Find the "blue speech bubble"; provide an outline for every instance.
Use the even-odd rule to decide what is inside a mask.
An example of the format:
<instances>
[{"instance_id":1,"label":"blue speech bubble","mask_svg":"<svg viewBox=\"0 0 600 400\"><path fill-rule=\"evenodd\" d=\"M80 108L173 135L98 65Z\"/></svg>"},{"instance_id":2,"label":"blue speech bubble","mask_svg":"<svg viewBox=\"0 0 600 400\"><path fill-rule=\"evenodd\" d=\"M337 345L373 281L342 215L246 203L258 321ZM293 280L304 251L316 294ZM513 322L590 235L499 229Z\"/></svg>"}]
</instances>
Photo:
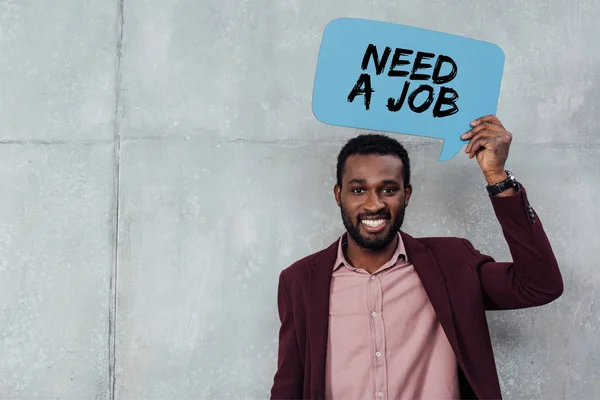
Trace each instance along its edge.
<instances>
[{"instance_id":1,"label":"blue speech bubble","mask_svg":"<svg viewBox=\"0 0 600 400\"><path fill-rule=\"evenodd\" d=\"M330 22L325 28L319 54L313 92L312 106L314 117L326 124L445 139L439 161L446 161L459 153L465 143L460 136L471 128L470 121L483 116L496 113L504 64L504 53L496 44L414 27L363 19L341 18Z\"/></svg>"}]
</instances>

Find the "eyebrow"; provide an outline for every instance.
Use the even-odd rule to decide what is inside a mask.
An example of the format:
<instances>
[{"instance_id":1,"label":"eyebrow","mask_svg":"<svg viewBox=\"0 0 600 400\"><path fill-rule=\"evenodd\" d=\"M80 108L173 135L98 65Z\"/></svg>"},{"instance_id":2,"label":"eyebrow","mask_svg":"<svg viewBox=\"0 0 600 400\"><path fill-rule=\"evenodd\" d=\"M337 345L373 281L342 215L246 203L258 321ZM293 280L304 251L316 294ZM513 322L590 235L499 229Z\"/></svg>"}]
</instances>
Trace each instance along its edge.
<instances>
[{"instance_id":1,"label":"eyebrow","mask_svg":"<svg viewBox=\"0 0 600 400\"><path fill-rule=\"evenodd\" d=\"M398 181L394 180L385 180L381 181L381 184L386 185L400 185L400 183ZM349 181L348 184L366 184L366 180L364 179L353 179Z\"/></svg>"}]
</instances>

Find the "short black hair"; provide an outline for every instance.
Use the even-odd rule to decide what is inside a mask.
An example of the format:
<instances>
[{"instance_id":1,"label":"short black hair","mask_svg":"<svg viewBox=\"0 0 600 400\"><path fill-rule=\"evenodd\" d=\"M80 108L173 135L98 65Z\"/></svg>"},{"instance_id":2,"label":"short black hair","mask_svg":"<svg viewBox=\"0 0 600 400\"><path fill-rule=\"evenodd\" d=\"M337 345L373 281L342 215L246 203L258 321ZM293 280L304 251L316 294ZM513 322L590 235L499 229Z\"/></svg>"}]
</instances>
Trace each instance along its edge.
<instances>
[{"instance_id":1,"label":"short black hair","mask_svg":"<svg viewBox=\"0 0 600 400\"><path fill-rule=\"evenodd\" d=\"M349 156L358 154L363 155L377 154L378 155L394 155L401 159L403 166L403 180L405 189L410 185L410 162L408 154L403 145L393 138L380 134L362 134L349 140L342 148L338 156L337 163L337 183L340 188L342 185L342 177L346 161Z\"/></svg>"}]
</instances>

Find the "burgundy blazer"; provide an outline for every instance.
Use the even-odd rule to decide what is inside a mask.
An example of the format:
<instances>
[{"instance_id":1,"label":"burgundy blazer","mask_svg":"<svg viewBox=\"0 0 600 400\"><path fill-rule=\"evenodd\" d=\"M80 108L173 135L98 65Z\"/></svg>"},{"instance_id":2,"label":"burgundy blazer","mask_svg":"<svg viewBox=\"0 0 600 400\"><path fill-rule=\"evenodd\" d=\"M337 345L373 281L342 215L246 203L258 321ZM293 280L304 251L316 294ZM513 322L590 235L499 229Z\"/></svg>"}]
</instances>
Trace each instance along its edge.
<instances>
[{"instance_id":1,"label":"burgundy blazer","mask_svg":"<svg viewBox=\"0 0 600 400\"><path fill-rule=\"evenodd\" d=\"M513 262L497 262L491 257L477 251L468 240L452 237L414 238L401 231L408 257L419 276L457 359L462 398L497 399L502 398L485 311L516 309L544 305L558 298L563 293L563 281L557 262L541 223L528 201L526 192L523 186L515 196L491 197L492 205L513 258ZM278 306L281 323L279 334L278 362L270 399L325 399L325 369L329 319L330 284L337 251L337 240L326 249L301 259L282 271L279 277Z\"/></svg>"}]
</instances>

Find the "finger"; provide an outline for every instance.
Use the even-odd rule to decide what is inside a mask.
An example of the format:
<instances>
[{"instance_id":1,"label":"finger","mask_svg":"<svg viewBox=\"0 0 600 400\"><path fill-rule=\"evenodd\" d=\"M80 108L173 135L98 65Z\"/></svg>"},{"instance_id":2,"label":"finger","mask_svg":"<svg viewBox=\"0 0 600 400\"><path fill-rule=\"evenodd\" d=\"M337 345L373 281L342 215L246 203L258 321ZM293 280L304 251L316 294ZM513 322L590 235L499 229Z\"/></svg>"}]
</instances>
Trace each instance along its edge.
<instances>
[{"instance_id":1,"label":"finger","mask_svg":"<svg viewBox=\"0 0 600 400\"><path fill-rule=\"evenodd\" d=\"M490 138L499 135L495 132L489 131L485 130L487 131L482 131L476 134L470 141L465 150L466 153L469 153L471 150L476 141L482 138Z\"/></svg>"},{"instance_id":2,"label":"finger","mask_svg":"<svg viewBox=\"0 0 600 400\"><path fill-rule=\"evenodd\" d=\"M479 132L483 130L487 130L499 133L505 132L504 128L503 128L499 126L485 122L480 124L479 124L461 136L462 139L468 139L472 137Z\"/></svg>"},{"instance_id":3,"label":"finger","mask_svg":"<svg viewBox=\"0 0 600 400\"><path fill-rule=\"evenodd\" d=\"M480 138L478 139L474 142L470 152L469 153L469 158L471 158L475 157L480 150L483 150L488 143L493 140L493 138L485 137L484 138Z\"/></svg>"},{"instance_id":4,"label":"finger","mask_svg":"<svg viewBox=\"0 0 600 400\"><path fill-rule=\"evenodd\" d=\"M497 149L504 148L508 149L512 140L512 136L510 132L504 131L500 134L486 130L479 133L470 141L465 152L476 153L480 150L476 144L482 145L483 144L486 148L489 143L493 143L494 148ZM489 147L490 149L493 147Z\"/></svg>"},{"instance_id":5,"label":"finger","mask_svg":"<svg viewBox=\"0 0 600 400\"><path fill-rule=\"evenodd\" d=\"M474 128L470 129L476 133L483 130L488 130L498 132L503 132L506 130L505 129L498 125L493 124L489 122L484 122L477 124Z\"/></svg>"},{"instance_id":6,"label":"finger","mask_svg":"<svg viewBox=\"0 0 600 400\"><path fill-rule=\"evenodd\" d=\"M501 127L504 128L504 127L500 120L494 115L486 115L486 116L479 118L478 118L471 122L471 126L476 126L482 123L483 122L488 122Z\"/></svg>"}]
</instances>

